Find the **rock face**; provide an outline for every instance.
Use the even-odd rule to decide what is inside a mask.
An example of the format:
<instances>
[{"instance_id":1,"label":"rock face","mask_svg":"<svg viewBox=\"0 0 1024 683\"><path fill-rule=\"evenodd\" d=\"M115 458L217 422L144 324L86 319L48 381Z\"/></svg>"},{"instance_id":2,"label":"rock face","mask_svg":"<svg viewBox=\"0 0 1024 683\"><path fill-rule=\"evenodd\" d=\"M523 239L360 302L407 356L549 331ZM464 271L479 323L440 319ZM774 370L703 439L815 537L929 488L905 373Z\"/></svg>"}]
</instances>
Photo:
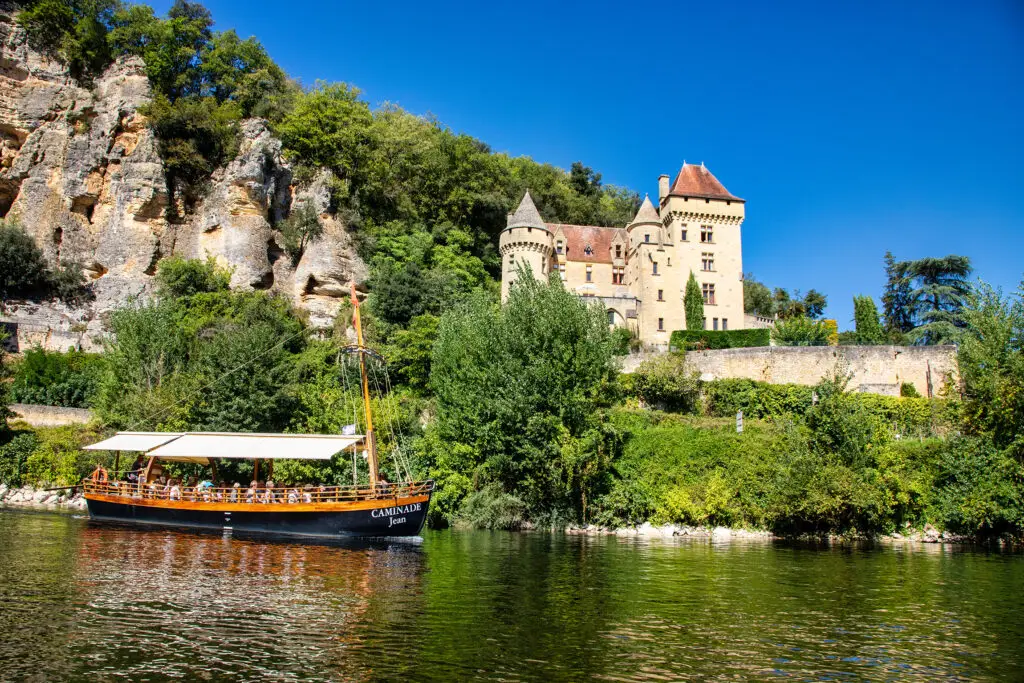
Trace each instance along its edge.
<instances>
[{"instance_id":1,"label":"rock face","mask_svg":"<svg viewBox=\"0 0 1024 683\"><path fill-rule=\"evenodd\" d=\"M0 14L0 217L14 218L37 242L50 262L81 261L93 283L95 301L83 309L68 311L47 304L23 307L20 316L10 310L4 317L25 322L36 331L58 332L62 345L77 334L82 346L91 347L102 330L101 315L133 295L148 295L159 258L175 253L190 258L212 257L233 271L232 286L241 289L270 289L289 297L295 305L309 310L312 324L329 326L351 281L362 282L368 269L355 253L346 227L328 212L329 196L322 178L305 187L295 187L291 170L281 157L281 145L261 119L243 121L239 156L213 176L208 194L189 216L169 222L166 179L155 139L139 110L152 96L142 60L133 57L117 61L87 89L72 79L63 66L30 48L23 32L11 16ZM283 252L281 235L273 226L287 216L293 204L311 201L320 213L325 236L307 247L297 264Z\"/></svg>"}]
</instances>

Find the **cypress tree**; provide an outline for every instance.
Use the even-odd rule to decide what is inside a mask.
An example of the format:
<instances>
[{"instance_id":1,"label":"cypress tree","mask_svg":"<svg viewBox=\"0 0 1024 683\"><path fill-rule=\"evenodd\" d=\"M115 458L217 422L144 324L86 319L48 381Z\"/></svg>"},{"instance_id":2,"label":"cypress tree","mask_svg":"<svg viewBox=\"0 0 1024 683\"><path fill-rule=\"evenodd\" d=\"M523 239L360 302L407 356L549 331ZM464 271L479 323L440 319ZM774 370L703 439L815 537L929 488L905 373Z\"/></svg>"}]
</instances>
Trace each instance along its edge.
<instances>
[{"instance_id":1,"label":"cypress tree","mask_svg":"<svg viewBox=\"0 0 1024 683\"><path fill-rule=\"evenodd\" d=\"M854 304L854 316L857 344L874 345L881 344L884 340L884 335L880 324L878 310L871 296L855 296L853 300Z\"/></svg>"},{"instance_id":2,"label":"cypress tree","mask_svg":"<svg viewBox=\"0 0 1024 683\"><path fill-rule=\"evenodd\" d=\"M693 272L691 271L686 287L684 297L684 307L686 327L687 330L704 330L704 308L702 292Z\"/></svg>"}]
</instances>

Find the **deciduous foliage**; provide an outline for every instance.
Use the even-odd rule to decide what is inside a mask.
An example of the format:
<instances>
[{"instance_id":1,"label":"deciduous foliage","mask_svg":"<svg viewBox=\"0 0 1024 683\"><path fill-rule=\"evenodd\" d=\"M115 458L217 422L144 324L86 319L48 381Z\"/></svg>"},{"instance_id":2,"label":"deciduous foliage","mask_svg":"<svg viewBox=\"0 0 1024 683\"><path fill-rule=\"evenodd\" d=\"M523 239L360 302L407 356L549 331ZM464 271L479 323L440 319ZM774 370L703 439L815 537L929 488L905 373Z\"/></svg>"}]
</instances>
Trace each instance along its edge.
<instances>
[{"instance_id":1,"label":"deciduous foliage","mask_svg":"<svg viewBox=\"0 0 1024 683\"><path fill-rule=\"evenodd\" d=\"M744 308L745 313L769 318L774 317L776 309L771 290L762 283L755 279L754 274L746 273L743 280Z\"/></svg>"},{"instance_id":2,"label":"deciduous foliage","mask_svg":"<svg viewBox=\"0 0 1024 683\"><path fill-rule=\"evenodd\" d=\"M686 286L684 294L684 305L686 330L703 330L705 326L703 296L699 285L693 272L691 270Z\"/></svg>"},{"instance_id":3,"label":"deciduous foliage","mask_svg":"<svg viewBox=\"0 0 1024 683\"><path fill-rule=\"evenodd\" d=\"M828 344L830 332L829 328L824 322L801 316L795 316L778 319L771 331L772 339L779 346L822 346Z\"/></svg>"},{"instance_id":4,"label":"deciduous foliage","mask_svg":"<svg viewBox=\"0 0 1024 683\"><path fill-rule=\"evenodd\" d=\"M66 261L52 268L46 262L41 251L33 239L12 220L0 220L0 300L16 297L54 297L69 302L78 302L88 297L89 292L86 286L81 264L75 261Z\"/></svg>"},{"instance_id":5,"label":"deciduous foliage","mask_svg":"<svg viewBox=\"0 0 1024 683\"><path fill-rule=\"evenodd\" d=\"M450 518L456 516L463 497L487 487L519 498L532 518L554 514L581 516L584 497L593 484L594 461L606 453L602 448L576 449L576 440L603 441L588 433L595 428L595 403L612 370L612 345L604 312L597 306L590 306L563 288L558 278L543 284L523 270L504 307L498 307L488 297L474 296L442 317L433 355L431 385L436 397L437 415L425 456L428 470L449 489L439 511Z\"/></svg>"},{"instance_id":6,"label":"deciduous foliage","mask_svg":"<svg viewBox=\"0 0 1024 683\"><path fill-rule=\"evenodd\" d=\"M11 397L15 402L83 408L89 406L95 391L102 359L98 355L71 350L65 353L52 352L37 348L28 350L14 368L14 375L11 385Z\"/></svg>"}]
</instances>

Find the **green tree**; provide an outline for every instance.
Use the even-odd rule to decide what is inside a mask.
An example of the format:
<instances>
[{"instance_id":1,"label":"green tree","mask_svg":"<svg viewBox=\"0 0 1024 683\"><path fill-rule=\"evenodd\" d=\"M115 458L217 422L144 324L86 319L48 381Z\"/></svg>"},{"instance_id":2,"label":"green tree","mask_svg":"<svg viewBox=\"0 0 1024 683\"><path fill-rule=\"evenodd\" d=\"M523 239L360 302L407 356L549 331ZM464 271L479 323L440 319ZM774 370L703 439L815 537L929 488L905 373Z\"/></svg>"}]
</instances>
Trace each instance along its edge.
<instances>
[{"instance_id":1,"label":"green tree","mask_svg":"<svg viewBox=\"0 0 1024 683\"><path fill-rule=\"evenodd\" d=\"M971 289L968 279L972 271L969 258L965 256L951 255L941 258L925 258L910 262L907 267L908 274L912 277L916 285L911 295L921 323L912 331L918 343L935 344L954 342L959 338L964 324L960 314Z\"/></svg>"},{"instance_id":2,"label":"green tree","mask_svg":"<svg viewBox=\"0 0 1024 683\"><path fill-rule=\"evenodd\" d=\"M399 379L409 387L421 392L427 389L429 381L433 347L438 335L440 319L434 315L424 314L411 319L408 328L396 332L391 338L385 352L391 368Z\"/></svg>"},{"instance_id":3,"label":"green tree","mask_svg":"<svg viewBox=\"0 0 1024 683\"><path fill-rule=\"evenodd\" d=\"M48 278L48 268L41 251L33 239L11 220L2 220L0 224L0 299L29 295L45 290Z\"/></svg>"},{"instance_id":4,"label":"green tree","mask_svg":"<svg viewBox=\"0 0 1024 683\"><path fill-rule=\"evenodd\" d=\"M827 296L814 289L811 289L803 296L802 301L803 308L806 316L812 319L820 319L824 312L824 310L827 305Z\"/></svg>"},{"instance_id":5,"label":"green tree","mask_svg":"<svg viewBox=\"0 0 1024 683\"><path fill-rule=\"evenodd\" d=\"M642 362L633 375L633 391L646 403L659 409L683 412L693 412L699 403L700 387L696 372L686 369L684 353L673 353L661 355Z\"/></svg>"},{"instance_id":6,"label":"green tree","mask_svg":"<svg viewBox=\"0 0 1024 683\"><path fill-rule=\"evenodd\" d=\"M604 311L567 292L556 277L549 283L537 282L527 270L522 270L504 307L497 307L488 296L475 295L442 317L432 359L431 384L436 397L437 420L431 427L425 465L432 475L451 488L441 503L443 515L453 517L467 494L490 486L521 499L532 517L559 510L569 516L581 516L584 493L579 487L593 484L591 477L573 478L571 473L586 470L573 447L573 465L563 461L563 449L594 430L595 404L612 373L612 344ZM587 461L601 456L588 450Z\"/></svg>"},{"instance_id":7,"label":"green tree","mask_svg":"<svg viewBox=\"0 0 1024 683\"><path fill-rule=\"evenodd\" d=\"M863 345L873 345L882 344L885 339L879 320L878 310L871 296L855 296L853 300L854 304L854 318L856 333L856 343Z\"/></svg>"},{"instance_id":8,"label":"green tree","mask_svg":"<svg viewBox=\"0 0 1024 683\"><path fill-rule=\"evenodd\" d=\"M775 316L775 305L770 289L754 277L752 273L746 273L743 280L744 306L745 313L770 318Z\"/></svg>"},{"instance_id":9,"label":"green tree","mask_svg":"<svg viewBox=\"0 0 1024 683\"><path fill-rule=\"evenodd\" d=\"M218 266L215 259L211 256L205 261L185 259L179 256L163 258L159 263L156 276L157 292L162 297L171 299L204 293L225 292L230 288L231 272Z\"/></svg>"},{"instance_id":10,"label":"green tree","mask_svg":"<svg viewBox=\"0 0 1024 683\"><path fill-rule=\"evenodd\" d=\"M916 325L915 319L916 315L911 276L909 272L909 262L903 261L896 261L891 252L887 251L884 258L887 282L882 297L884 319L886 332L893 336L899 337L911 331Z\"/></svg>"},{"instance_id":11,"label":"green tree","mask_svg":"<svg viewBox=\"0 0 1024 683\"><path fill-rule=\"evenodd\" d=\"M703 330L705 326L703 294L693 272L691 270L686 286L684 297L684 305L686 328L688 330Z\"/></svg>"},{"instance_id":12,"label":"green tree","mask_svg":"<svg viewBox=\"0 0 1024 683\"><path fill-rule=\"evenodd\" d=\"M1024 463L1024 389L1024 280L1016 293L1008 296L982 282L963 310L963 317L966 327L960 342L958 357L965 397L964 402L965 431L972 434L988 435L996 446L1013 454L1019 463Z\"/></svg>"},{"instance_id":13,"label":"green tree","mask_svg":"<svg viewBox=\"0 0 1024 683\"><path fill-rule=\"evenodd\" d=\"M280 227L284 244L284 248L294 263L298 263L306 247L309 243L322 237L323 229L318 212L312 204L307 202L293 209L289 216L285 219Z\"/></svg>"},{"instance_id":14,"label":"green tree","mask_svg":"<svg viewBox=\"0 0 1024 683\"><path fill-rule=\"evenodd\" d=\"M86 81L103 70L111 61L112 55L108 42L108 29L118 3L114 0L36 0L23 9L18 16L18 21L26 31L30 43L33 47L62 61L74 77Z\"/></svg>"},{"instance_id":15,"label":"green tree","mask_svg":"<svg viewBox=\"0 0 1024 683\"><path fill-rule=\"evenodd\" d=\"M781 346L822 346L827 345L830 332L828 326L822 321L818 321L802 316L777 319L772 329L772 341Z\"/></svg>"}]
</instances>

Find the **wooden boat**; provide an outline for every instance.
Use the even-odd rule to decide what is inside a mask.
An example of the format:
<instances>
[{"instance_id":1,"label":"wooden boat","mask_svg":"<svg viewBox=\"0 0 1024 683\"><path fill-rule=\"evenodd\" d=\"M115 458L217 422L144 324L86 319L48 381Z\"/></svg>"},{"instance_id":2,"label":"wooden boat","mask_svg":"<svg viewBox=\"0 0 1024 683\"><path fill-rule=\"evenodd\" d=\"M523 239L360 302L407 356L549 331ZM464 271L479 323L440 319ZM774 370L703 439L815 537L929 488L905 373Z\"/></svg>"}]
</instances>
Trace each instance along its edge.
<instances>
[{"instance_id":1,"label":"wooden boat","mask_svg":"<svg viewBox=\"0 0 1024 683\"><path fill-rule=\"evenodd\" d=\"M359 356L366 435L325 435L175 432L122 432L84 449L115 452L115 476L122 451L142 454L145 465L134 480L108 478L101 466L81 483L91 519L107 522L147 524L293 536L329 537L362 536L418 536L425 521L434 485L432 481L387 482L381 479L370 404L366 355L376 355L363 344L358 302L353 289L354 320L358 343L345 350ZM251 489L246 486L185 488L154 485L154 473L163 461L195 463L211 467L215 480L217 459L251 459L257 471L262 461L272 468L273 461L280 459L327 460L346 449L364 446L369 468L368 484L347 486L281 487Z\"/></svg>"}]
</instances>

